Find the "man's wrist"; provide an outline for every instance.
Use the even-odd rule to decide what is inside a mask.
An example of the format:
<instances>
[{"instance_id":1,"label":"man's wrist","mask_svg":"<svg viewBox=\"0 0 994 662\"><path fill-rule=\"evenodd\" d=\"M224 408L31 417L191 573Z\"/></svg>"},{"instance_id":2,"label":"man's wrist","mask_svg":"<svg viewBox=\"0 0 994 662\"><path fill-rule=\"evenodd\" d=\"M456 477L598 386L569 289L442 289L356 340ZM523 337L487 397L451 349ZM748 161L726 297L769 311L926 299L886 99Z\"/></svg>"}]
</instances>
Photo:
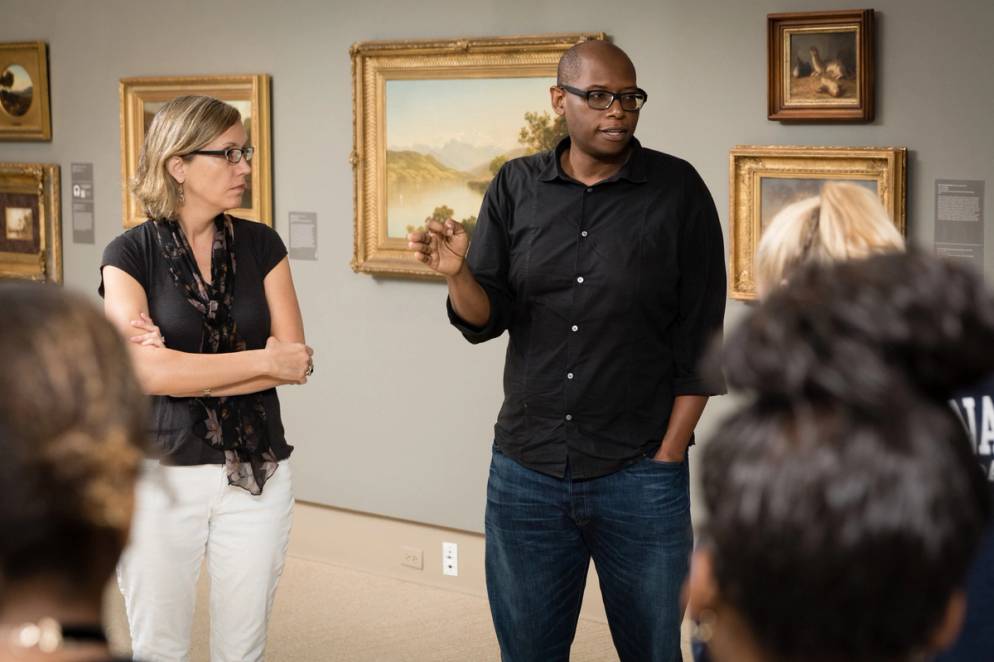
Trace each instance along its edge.
<instances>
[{"instance_id":1,"label":"man's wrist","mask_svg":"<svg viewBox=\"0 0 994 662\"><path fill-rule=\"evenodd\" d=\"M675 442L664 439L657 450L655 457L658 459L682 459L685 455L690 441L683 444L678 444Z\"/></svg>"},{"instance_id":2,"label":"man's wrist","mask_svg":"<svg viewBox=\"0 0 994 662\"><path fill-rule=\"evenodd\" d=\"M457 283L465 280L466 276L469 272L465 259L463 259L458 270L453 274L445 276L448 283Z\"/></svg>"}]
</instances>

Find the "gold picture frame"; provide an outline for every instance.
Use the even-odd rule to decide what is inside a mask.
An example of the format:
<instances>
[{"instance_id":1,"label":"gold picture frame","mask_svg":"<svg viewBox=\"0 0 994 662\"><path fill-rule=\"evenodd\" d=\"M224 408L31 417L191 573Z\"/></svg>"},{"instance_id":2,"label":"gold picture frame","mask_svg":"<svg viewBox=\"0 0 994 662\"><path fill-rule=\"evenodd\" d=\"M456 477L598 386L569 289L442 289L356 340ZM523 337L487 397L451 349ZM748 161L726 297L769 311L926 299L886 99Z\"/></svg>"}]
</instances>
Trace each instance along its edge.
<instances>
[{"instance_id":1,"label":"gold picture frame","mask_svg":"<svg viewBox=\"0 0 994 662\"><path fill-rule=\"evenodd\" d=\"M25 279L46 282L62 283L63 277L60 194L60 170L58 165L37 163L0 163L0 278Z\"/></svg>"},{"instance_id":2,"label":"gold picture frame","mask_svg":"<svg viewBox=\"0 0 994 662\"><path fill-rule=\"evenodd\" d=\"M907 147L820 147L798 146L737 146L731 150L729 158L730 238L729 279L729 298L741 300L757 299L753 269L756 251L764 225L781 209L797 199L817 194L820 181L847 181L865 186L875 191L901 234L906 234L906 177Z\"/></svg>"},{"instance_id":3,"label":"gold picture frame","mask_svg":"<svg viewBox=\"0 0 994 662\"><path fill-rule=\"evenodd\" d=\"M547 88L554 84L558 60L567 49L583 40L606 39L605 33L570 33L475 39L359 42L350 47L353 76L354 138L353 152L355 227L352 269L357 272L395 277L434 278L438 276L416 260L407 248L405 228L414 228L435 211L462 220L465 225L474 223L486 185L504 159L527 153L540 141L527 141L523 126L564 130L551 111ZM475 142L471 144L457 137L468 133ZM492 137L491 144L483 144L486 134Z\"/></svg>"},{"instance_id":4,"label":"gold picture frame","mask_svg":"<svg viewBox=\"0 0 994 662\"><path fill-rule=\"evenodd\" d=\"M47 46L44 42L25 42L0 43L0 140L11 141L50 141L52 136L49 92Z\"/></svg>"},{"instance_id":5,"label":"gold picture frame","mask_svg":"<svg viewBox=\"0 0 994 662\"><path fill-rule=\"evenodd\" d=\"M242 114L255 154L251 164L252 171L242 207L231 210L232 215L273 226L271 125L270 118L270 77L265 74L247 74L243 75L213 75L123 78L120 83L121 157L122 179L122 215L124 228L134 227L147 219L129 186L135 175L147 125L157 109L167 101L182 95L201 95L212 96L235 106Z\"/></svg>"}]
</instances>

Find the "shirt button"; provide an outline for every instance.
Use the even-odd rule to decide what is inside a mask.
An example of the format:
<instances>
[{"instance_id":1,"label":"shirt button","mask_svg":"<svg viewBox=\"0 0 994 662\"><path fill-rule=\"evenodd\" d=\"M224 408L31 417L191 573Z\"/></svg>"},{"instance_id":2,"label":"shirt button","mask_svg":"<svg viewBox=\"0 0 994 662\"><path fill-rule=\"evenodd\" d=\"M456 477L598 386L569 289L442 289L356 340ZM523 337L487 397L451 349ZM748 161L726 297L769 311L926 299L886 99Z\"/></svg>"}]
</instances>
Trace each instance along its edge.
<instances>
[{"instance_id":1,"label":"shirt button","mask_svg":"<svg viewBox=\"0 0 994 662\"><path fill-rule=\"evenodd\" d=\"M579 328L578 325L573 325L572 324L571 329L573 332L577 332Z\"/></svg>"},{"instance_id":2,"label":"shirt button","mask_svg":"<svg viewBox=\"0 0 994 662\"><path fill-rule=\"evenodd\" d=\"M586 191L588 193L592 193L594 189L591 187L592 188L587 188Z\"/></svg>"},{"instance_id":3,"label":"shirt button","mask_svg":"<svg viewBox=\"0 0 994 662\"><path fill-rule=\"evenodd\" d=\"M572 415L570 414L566 414L565 416L565 420L567 421L571 421L572 419Z\"/></svg>"},{"instance_id":4,"label":"shirt button","mask_svg":"<svg viewBox=\"0 0 994 662\"><path fill-rule=\"evenodd\" d=\"M581 276L580 276L576 278L577 282L582 284L584 282L584 278Z\"/></svg>"},{"instance_id":5,"label":"shirt button","mask_svg":"<svg viewBox=\"0 0 994 662\"><path fill-rule=\"evenodd\" d=\"M574 378L574 373L570 372L568 374L567 372L567 377L570 381L571 380Z\"/></svg>"},{"instance_id":6,"label":"shirt button","mask_svg":"<svg viewBox=\"0 0 994 662\"><path fill-rule=\"evenodd\" d=\"M584 230L580 232L582 237L587 237L588 235L588 231Z\"/></svg>"}]
</instances>

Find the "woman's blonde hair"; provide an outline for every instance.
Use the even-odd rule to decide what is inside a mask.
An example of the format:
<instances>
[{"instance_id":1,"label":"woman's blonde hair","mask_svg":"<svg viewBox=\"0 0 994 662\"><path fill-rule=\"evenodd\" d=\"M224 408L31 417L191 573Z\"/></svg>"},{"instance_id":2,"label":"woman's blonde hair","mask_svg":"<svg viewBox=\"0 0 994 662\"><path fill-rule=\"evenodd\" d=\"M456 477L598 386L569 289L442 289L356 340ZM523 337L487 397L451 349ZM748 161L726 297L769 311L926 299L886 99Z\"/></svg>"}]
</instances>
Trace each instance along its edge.
<instances>
[{"instance_id":1,"label":"woman's blonde hair","mask_svg":"<svg viewBox=\"0 0 994 662\"><path fill-rule=\"evenodd\" d=\"M176 218L181 201L181 187L168 172L167 164L173 156L184 156L195 150L201 149L241 120L239 110L215 98L206 96L181 96L168 102L156 113L146 134L132 188L142 205L147 216L152 219L171 219Z\"/></svg>"},{"instance_id":2,"label":"woman's blonde hair","mask_svg":"<svg viewBox=\"0 0 994 662\"><path fill-rule=\"evenodd\" d=\"M904 250L905 242L876 195L866 188L852 184L829 182L824 185L820 194L789 205L779 212L763 232L755 259L756 286L761 296L782 283L797 265L813 261L826 262L866 257L876 253Z\"/></svg>"}]
</instances>

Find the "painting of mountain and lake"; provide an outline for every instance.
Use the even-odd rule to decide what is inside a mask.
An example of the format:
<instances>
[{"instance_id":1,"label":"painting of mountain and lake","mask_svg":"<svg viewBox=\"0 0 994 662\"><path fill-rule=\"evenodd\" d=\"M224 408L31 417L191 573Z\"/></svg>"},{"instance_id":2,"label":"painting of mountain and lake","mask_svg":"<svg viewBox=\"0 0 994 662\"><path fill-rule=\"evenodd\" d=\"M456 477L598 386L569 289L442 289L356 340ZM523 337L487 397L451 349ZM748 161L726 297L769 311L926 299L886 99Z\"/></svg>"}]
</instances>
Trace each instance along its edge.
<instances>
[{"instance_id":1,"label":"painting of mountain and lake","mask_svg":"<svg viewBox=\"0 0 994 662\"><path fill-rule=\"evenodd\" d=\"M563 120L551 113L548 88L556 83L553 77L514 77L451 80L387 80L386 85L386 184L388 237L403 239L408 233L424 226L426 218L453 218L462 222L471 233L474 228L484 192L495 174L506 160L552 148L566 132Z\"/></svg>"}]
</instances>

